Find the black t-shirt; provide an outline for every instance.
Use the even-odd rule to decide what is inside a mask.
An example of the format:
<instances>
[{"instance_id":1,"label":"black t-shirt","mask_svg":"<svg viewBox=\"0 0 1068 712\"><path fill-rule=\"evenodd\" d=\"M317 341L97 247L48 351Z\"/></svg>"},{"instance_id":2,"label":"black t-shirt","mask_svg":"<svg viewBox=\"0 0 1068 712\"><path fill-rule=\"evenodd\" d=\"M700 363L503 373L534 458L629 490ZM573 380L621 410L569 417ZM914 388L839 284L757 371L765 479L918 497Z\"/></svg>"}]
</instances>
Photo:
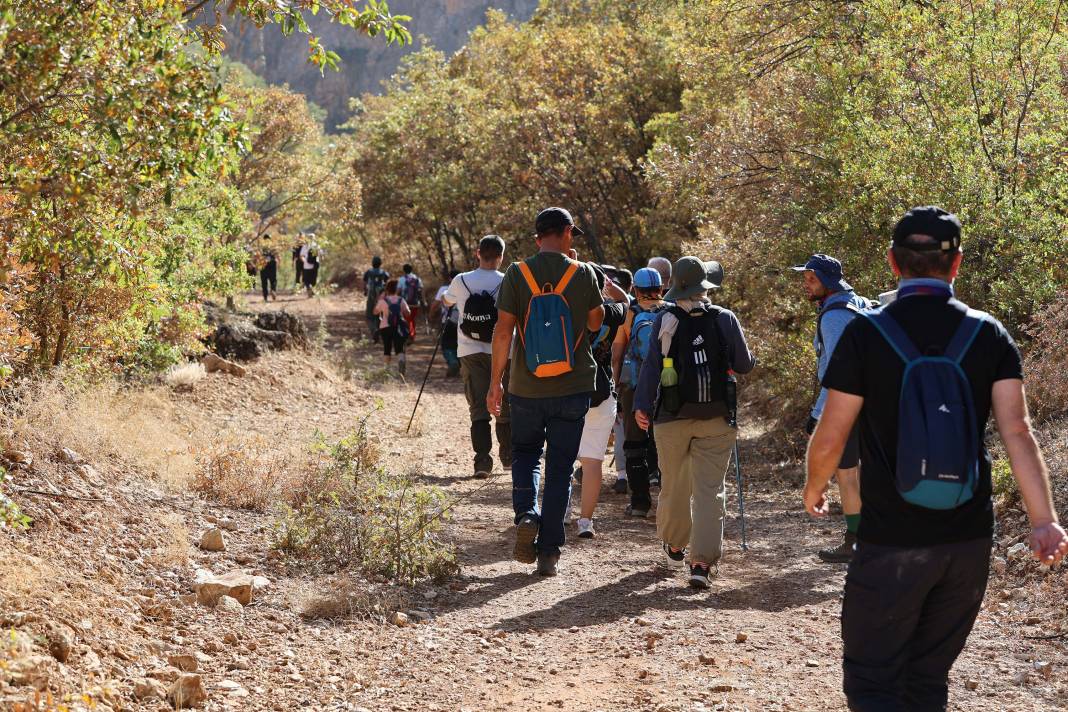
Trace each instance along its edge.
<instances>
[{"instance_id":1,"label":"black t-shirt","mask_svg":"<svg viewBox=\"0 0 1068 712\"><path fill-rule=\"evenodd\" d=\"M823 387L864 397L864 404L859 417L862 513L858 537L863 541L879 545L908 547L931 546L992 536L994 521L991 494L991 461L984 439L980 442L978 487L972 499L954 510L931 510L907 503L899 494L894 482L898 433L898 405L905 364L868 318L856 318L848 325L834 352L822 383ZM999 321L984 325L961 363L971 386L979 434L984 433L991 410L993 382L1005 379L1023 379L1020 351ZM923 354L941 354L963 320L965 306L944 296L914 295L899 299L885 308Z\"/></svg>"}]
</instances>

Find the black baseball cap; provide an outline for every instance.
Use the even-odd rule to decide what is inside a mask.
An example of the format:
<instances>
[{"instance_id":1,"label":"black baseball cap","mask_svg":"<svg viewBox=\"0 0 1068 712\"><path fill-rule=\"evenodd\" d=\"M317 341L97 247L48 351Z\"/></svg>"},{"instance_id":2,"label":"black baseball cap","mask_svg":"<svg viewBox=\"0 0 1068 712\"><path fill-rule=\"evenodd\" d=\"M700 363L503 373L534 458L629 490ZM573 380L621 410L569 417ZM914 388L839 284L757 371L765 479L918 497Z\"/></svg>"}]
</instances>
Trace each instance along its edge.
<instances>
[{"instance_id":1,"label":"black baseball cap","mask_svg":"<svg viewBox=\"0 0 1068 712\"><path fill-rule=\"evenodd\" d=\"M893 232L892 246L923 252L934 251L951 252L959 250L961 243L961 221L953 214L936 206L920 206L909 210L897 223ZM932 241L912 240L911 236L927 236L934 239Z\"/></svg>"},{"instance_id":2,"label":"black baseball cap","mask_svg":"<svg viewBox=\"0 0 1068 712\"><path fill-rule=\"evenodd\" d=\"M535 223L535 233L538 235L548 234L560 232L567 227L572 227L574 234L582 235L584 232L576 226L573 218L569 211L563 208L557 207L551 207L543 210L537 215Z\"/></svg>"}]
</instances>

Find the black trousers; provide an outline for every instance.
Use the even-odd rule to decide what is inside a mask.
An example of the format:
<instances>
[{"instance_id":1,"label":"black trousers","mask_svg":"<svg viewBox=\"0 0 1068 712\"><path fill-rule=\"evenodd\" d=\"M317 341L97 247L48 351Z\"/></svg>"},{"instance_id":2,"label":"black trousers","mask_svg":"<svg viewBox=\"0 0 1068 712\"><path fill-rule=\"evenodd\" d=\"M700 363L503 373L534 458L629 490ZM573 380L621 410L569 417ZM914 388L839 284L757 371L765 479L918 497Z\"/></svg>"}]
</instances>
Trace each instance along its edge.
<instances>
[{"instance_id":1,"label":"black trousers","mask_svg":"<svg viewBox=\"0 0 1068 712\"><path fill-rule=\"evenodd\" d=\"M269 295L275 292L277 288L277 266L272 264L268 267L265 267L260 270L260 279L262 292L265 303L268 299Z\"/></svg>"},{"instance_id":2,"label":"black trousers","mask_svg":"<svg viewBox=\"0 0 1068 712\"><path fill-rule=\"evenodd\" d=\"M860 542L847 572L842 617L844 691L851 711L860 712L922 712L946 710L948 695L948 674L971 631L984 596L988 578L991 539L983 539L919 548L886 547Z\"/></svg>"}]
</instances>

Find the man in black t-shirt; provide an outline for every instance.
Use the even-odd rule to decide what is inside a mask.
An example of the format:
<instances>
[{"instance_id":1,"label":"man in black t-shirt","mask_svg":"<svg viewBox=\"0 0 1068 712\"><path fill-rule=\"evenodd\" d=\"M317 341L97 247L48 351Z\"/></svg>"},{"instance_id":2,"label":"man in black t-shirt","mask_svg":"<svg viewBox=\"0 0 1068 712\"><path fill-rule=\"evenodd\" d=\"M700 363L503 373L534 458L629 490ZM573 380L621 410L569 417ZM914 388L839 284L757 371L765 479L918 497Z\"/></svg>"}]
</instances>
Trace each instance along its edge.
<instances>
[{"instance_id":1,"label":"man in black t-shirt","mask_svg":"<svg viewBox=\"0 0 1068 712\"><path fill-rule=\"evenodd\" d=\"M1047 470L1030 427L1024 394L1020 353L1010 336L997 320L987 316L959 363L970 389L978 441L978 479L971 498L952 509L930 509L906 501L896 479L920 473L898 471L899 426L913 421L898 421L905 362L871 318L857 318L847 325L821 383L829 391L826 406L809 446L804 503L814 517L828 514L825 493L855 422L859 424L861 460L866 464L860 487L863 510L856 554L848 569L842 615L844 690L851 710L945 710L948 699L948 672L965 644L981 605L987 583L994 519L991 495L991 459L981 438L992 410L1032 525L1030 544L1036 558L1050 566L1068 554L1068 537L1058 523L1050 494ZM942 356L967 315L967 307L954 299L952 283L962 262L958 218L935 207L913 208L896 226L888 257L893 272L901 277L897 300L883 309L923 356ZM931 448L933 444L916 442L915 448Z\"/></svg>"}]
</instances>

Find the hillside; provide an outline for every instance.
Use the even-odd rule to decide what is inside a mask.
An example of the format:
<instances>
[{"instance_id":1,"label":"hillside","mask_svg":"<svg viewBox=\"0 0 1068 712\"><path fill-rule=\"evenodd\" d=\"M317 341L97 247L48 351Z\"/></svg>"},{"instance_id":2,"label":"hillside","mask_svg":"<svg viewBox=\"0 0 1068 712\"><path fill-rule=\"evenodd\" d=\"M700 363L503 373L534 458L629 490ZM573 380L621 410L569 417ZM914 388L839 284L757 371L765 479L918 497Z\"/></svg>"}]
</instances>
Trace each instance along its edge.
<instances>
[{"instance_id":1,"label":"hillside","mask_svg":"<svg viewBox=\"0 0 1068 712\"><path fill-rule=\"evenodd\" d=\"M286 41L276 25L260 29L231 20L227 23L230 30L226 37L228 55L246 64L267 81L274 84L288 83L292 89L303 94L327 110L329 129L348 118L348 99L369 92L377 92L382 82L394 73L404 55L428 43L450 55L464 45L470 31L482 23L488 9L499 9L518 19L528 19L538 4L537 0L398 0L390 4L391 12L413 16L408 26L417 41L410 47L388 46L380 40L359 36L348 28L332 24L321 16L310 23L313 32L322 38L323 43L342 57L341 71L327 71L323 77L317 68L308 63L299 42Z\"/></svg>"}]
</instances>

